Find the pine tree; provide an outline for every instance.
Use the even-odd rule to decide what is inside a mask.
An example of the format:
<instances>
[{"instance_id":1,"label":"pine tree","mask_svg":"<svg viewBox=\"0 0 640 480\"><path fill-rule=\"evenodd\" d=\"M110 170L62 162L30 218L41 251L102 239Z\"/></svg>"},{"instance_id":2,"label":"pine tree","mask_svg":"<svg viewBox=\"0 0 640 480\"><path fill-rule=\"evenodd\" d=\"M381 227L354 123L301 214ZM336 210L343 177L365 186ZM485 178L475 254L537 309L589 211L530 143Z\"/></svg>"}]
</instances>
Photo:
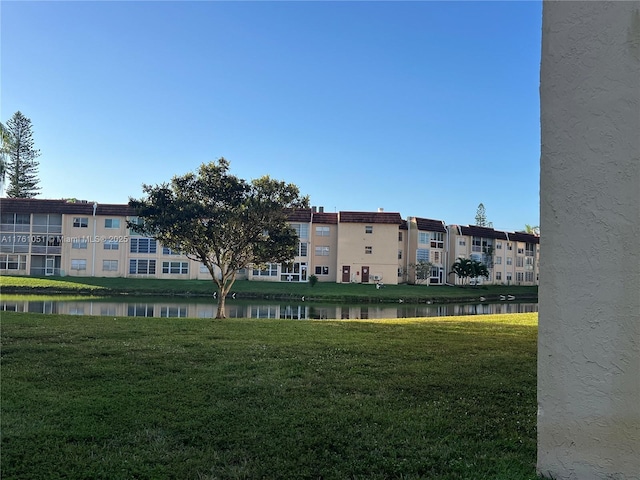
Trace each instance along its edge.
<instances>
[{"instance_id":1,"label":"pine tree","mask_svg":"<svg viewBox=\"0 0 640 480\"><path fill-rule=\"evenodd\" d=\"M40 151L34 148L31 120L18 111L6 122L7 142L2 146L8 157L5 166L8 181L7 196L13 198L34 198L40 189L38 185L39 179L37 174L39 164L35 159L40 155Z\"/></svg>"},{"instance_id":2,"label":"pine tree","mask_svg":"<svg viewBox=\"0 0 640 480\"><path fill-rule=\"evenodd\" d=\"M476 223L475 224L476 226L489 227L493 227L492 222L488 222L487 220L485 207L484 206L481 202L478 206L475 218Z\"/></svg>"}]
</instances>

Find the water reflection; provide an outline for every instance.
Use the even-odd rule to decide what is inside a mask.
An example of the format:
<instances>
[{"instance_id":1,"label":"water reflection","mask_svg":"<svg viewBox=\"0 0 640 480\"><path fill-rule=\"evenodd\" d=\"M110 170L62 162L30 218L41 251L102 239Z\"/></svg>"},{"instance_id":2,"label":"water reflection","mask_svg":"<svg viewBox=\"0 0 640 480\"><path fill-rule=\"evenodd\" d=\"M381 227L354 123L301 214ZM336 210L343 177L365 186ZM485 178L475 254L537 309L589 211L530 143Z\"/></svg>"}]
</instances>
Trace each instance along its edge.
<instances>
[{"instance_id":1,"label":"water reflection","mask_svg":"<svg viewBox=\"0 0 640 480\"><path fill-rule=\"evenodd\" d=\"M341 305L244 302L227 302L226 313L229 318L286 319L302 320L309 319L370 319L454 316L538 312L538 303L494 303L427 305L423 304L391 305ZM5 311L56 314L143 317L214 318L218 306L210 300L177 301L169 302L163 299L125 301L121 299L57 300L48 297L42 300L31 297L27 299L3 299L0 303L0 310Z\"/></svg>"}]
</instances>

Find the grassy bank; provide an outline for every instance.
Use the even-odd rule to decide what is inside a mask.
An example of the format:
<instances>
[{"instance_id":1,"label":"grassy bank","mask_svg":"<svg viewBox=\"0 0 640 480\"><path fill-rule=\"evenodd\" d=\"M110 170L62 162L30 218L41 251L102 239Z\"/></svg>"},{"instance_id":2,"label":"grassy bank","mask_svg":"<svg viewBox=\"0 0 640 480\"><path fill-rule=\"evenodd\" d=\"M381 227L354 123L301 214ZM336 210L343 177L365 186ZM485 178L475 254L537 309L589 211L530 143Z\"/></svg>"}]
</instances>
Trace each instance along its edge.
<instances>
[{"instance_id":1,"label":"grassy bank","mask_svg":"<svg viewBox=\"0 0 640 480\"><path fill-rule=\"evenodd\" d=\"M261 478L286 479L535 479L536 365L536 314L383 321L286 321L111 318L2 313L2 478L11 479L209 479Z\"/></svg>"},{"instance_id":2,"label":"grassy bank","mask_svg":"<svg viewBox=\"0 0 640 480\"><path fill-rule=\"evenodd\" d=\"M306 301L343 302L365 303L396 302L400 299L408 303L477 301L482 296L488 301L497 301L500 295L513 295L519 300L537 300L537 287L492 286L480 287L460 287L413 285L389 285L377 290L375 285L323 283L319 283L312 287L306 283L289 283L250 281L243 280L234 283L233 290L237 298L286 299L299 299L304 296ZM150 295L210 296L214 290L213 281L119 278L81 277L35 277L1 276L0 287L3 293L53 293L107 295Z\"/></svg>"}]
</instances>

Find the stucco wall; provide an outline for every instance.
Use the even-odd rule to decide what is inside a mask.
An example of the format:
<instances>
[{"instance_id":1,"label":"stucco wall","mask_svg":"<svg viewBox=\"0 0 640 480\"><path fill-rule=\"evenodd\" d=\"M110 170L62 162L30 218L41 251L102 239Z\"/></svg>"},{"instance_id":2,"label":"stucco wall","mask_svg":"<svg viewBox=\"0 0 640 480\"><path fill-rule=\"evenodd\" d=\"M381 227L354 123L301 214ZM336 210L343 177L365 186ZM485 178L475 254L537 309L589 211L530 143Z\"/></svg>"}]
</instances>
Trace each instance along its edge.
<instances>
[{"instance_id":1,"label":"stucco wall","mask_svg":"<svg viewBox=\"0 0 640 480\"><path fill-rule=\"evenodd\" d=\"M541 265L539 322L538 397L538 471L557 479L640 479L640 2L544 2L541 77Z\"/></svg>"}]
</instances>

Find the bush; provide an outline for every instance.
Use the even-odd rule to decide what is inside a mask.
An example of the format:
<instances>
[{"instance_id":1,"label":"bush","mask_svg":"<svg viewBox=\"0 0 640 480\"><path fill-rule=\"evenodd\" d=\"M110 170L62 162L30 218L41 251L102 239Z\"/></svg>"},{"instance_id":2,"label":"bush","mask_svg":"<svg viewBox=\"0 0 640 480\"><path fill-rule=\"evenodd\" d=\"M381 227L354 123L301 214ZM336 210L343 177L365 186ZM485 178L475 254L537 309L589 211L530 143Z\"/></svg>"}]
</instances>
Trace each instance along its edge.
<instances>
[{"instance_id":1,"label":"bush","mask_svg":"<svg viewBox=\"0 0 640 480\"><path fill-rule=\"evenodd\" d=\"M314 285L318 282L318 278L316 275L313 275L309 276L309 282L311 286L311 287L316 286Z\"/></svg>"}]
</instances>

